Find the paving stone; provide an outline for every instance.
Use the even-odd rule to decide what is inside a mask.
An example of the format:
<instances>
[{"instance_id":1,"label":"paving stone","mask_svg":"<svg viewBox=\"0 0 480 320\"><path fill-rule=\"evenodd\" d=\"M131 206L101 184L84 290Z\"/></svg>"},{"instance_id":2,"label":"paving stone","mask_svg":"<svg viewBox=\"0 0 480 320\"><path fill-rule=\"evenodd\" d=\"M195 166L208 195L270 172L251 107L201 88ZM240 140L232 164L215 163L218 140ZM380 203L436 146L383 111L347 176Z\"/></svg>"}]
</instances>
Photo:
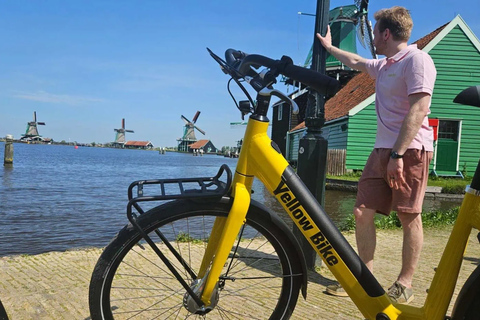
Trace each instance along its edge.
<instances>
[{"instance_id":1,"label":"paving stone","mask_svg":"<svg viewBox=\"0 0 480 320\"><path fill-rule=\"evenodd\" d=\"M0 296L11 320L46 319L77 319L82 320L89 319L88 300L88 288L91 274L102 249L86 249L64 252L52 252L31 256L27 255L0 257ZM306 301L300 297L292 318L300 320L319 319L364 319L349 298L341 298L324 294L325 287L334 280L330 272L322 267L319 271L309 273L308 295ZM415 299L411 304L418 307L425 302L426 292L446 243L451 228L425 230L425 241L418 269L415 275L414 284ZM375 275L383 286L388 287L395 281L400 268L402 230L378 231L377 236L377 250L375 260ZM468 276L480 262L480 246L476 238L477 231L472 231L471 242L467 249L459 280L449 310L451 311L457 294ZM346 237L355 249L354 233L347 233Z\"/></svg>"}]
</instances>

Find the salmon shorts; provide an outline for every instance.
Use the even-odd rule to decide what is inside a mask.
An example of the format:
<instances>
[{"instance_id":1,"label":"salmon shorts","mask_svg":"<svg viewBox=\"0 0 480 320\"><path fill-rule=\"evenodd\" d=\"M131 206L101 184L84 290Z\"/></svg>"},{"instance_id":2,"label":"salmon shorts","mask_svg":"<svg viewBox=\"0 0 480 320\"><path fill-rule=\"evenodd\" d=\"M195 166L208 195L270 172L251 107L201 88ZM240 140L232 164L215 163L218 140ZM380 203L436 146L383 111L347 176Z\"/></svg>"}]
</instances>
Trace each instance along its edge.
<instances>
[{"instance_id":1,"label":"salmon shorts","mask_svg":"<svg viewBox=\"0 0 480 320\"><path fill-rule=\"evenodd\" d=\"M412 149L408 149L405 153L403 158L404 164L404 175L406 182L406 186L402 186L397 190L390 188L387 173L387 167L390 157L391 149L378 148L373 150L368 159L361 177L358 184L358 189L355 207L373 209L378 213L389 215L392 210L405 213L421 213L429 172L429 165L433 156L433 152L428 152L424 150Z\"/></svg>"}]
</instances>

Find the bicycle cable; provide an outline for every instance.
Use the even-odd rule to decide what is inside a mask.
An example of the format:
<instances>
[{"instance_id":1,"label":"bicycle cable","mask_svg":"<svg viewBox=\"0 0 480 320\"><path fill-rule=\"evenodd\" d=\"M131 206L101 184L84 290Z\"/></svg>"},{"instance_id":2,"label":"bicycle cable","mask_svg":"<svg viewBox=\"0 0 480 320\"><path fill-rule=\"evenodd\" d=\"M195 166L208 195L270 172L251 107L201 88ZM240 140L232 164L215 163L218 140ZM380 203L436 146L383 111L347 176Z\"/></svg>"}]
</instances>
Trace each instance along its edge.
<instances>
[{"instance_id":1,"label":"bicycle cable","mask_svg":"<svg viewBox=\"0 0 480 320\"><path fill-rule=\"evenodd\" d=\"M255 107L254 109L255 104L253 100L248 92L238 79L231 77L228 82L227 85L227 89L234 102L236 106L240 111L242 115L242 120L244 120L244 116L248 113L251 113L255 111ZM233 79L242 90L246 96L250 103L250 105L249 112L245 113L245 110L242 109L235 98L230 89L230 84Z\"/></svg>"}]
</instances>

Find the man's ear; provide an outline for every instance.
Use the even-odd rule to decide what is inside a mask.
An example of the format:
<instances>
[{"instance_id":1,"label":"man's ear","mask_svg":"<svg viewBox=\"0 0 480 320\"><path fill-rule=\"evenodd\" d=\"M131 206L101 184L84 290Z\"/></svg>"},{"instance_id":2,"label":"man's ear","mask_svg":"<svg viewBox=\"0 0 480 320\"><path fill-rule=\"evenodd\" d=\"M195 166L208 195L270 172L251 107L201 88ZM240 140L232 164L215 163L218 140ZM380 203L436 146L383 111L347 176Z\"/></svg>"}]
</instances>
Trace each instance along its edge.
<instances>
[{"instance_id":1,"label":"man's ear","mask_svg":"<svg viewBox=\"0 0 480 320\"><path fill-rule=\"evenodd\" d=\"M387 27L384 31L383 38L384 41L388 41L387 40L391 35L391 33L389 29Z\"/></svg>"}]
</instances>

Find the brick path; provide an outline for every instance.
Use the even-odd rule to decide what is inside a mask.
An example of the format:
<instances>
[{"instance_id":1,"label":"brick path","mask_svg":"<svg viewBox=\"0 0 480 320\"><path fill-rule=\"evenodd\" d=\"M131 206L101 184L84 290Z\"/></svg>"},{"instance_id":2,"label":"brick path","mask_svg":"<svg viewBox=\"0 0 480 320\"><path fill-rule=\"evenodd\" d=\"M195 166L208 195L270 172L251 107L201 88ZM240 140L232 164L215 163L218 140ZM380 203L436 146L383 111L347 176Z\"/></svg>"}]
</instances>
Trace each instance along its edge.
<instances>
[{"instance_id":1,"label":"brick path","mask_svg":"<svg viewBox=\"0 0 480 320\"><path fill-rule=\"evenodd\" d=\"M100 248L62 252L53 252L31 256L13 256L0 258L0 295L11 320L40 319L89 319L88 302L88 286L91 273L101 251ZM309 276L308 296L306 301L300 298L292 318L305 320L314 319L363 319L357 310L349 298L340 298L327 295L323 293L325 286L332 282L332 277L328 271L322 268L320 272L311 272ZM416 306L424 303L426 291L434 273L433 269L440 258L450 229L444 230L425 230L425 244L418 270L415 277L415 299L412 304ZM401 230L379 232L377 236L376 275L380 283L386 287L394 281L399 270L401 238ZM480 247L473 231L471 237L471 243L467 248L460 280L454 295L457 295L460 286L480 261ZM347 239L354 245L354 234L346 234Z\"/></svg>"}]
</instances>

